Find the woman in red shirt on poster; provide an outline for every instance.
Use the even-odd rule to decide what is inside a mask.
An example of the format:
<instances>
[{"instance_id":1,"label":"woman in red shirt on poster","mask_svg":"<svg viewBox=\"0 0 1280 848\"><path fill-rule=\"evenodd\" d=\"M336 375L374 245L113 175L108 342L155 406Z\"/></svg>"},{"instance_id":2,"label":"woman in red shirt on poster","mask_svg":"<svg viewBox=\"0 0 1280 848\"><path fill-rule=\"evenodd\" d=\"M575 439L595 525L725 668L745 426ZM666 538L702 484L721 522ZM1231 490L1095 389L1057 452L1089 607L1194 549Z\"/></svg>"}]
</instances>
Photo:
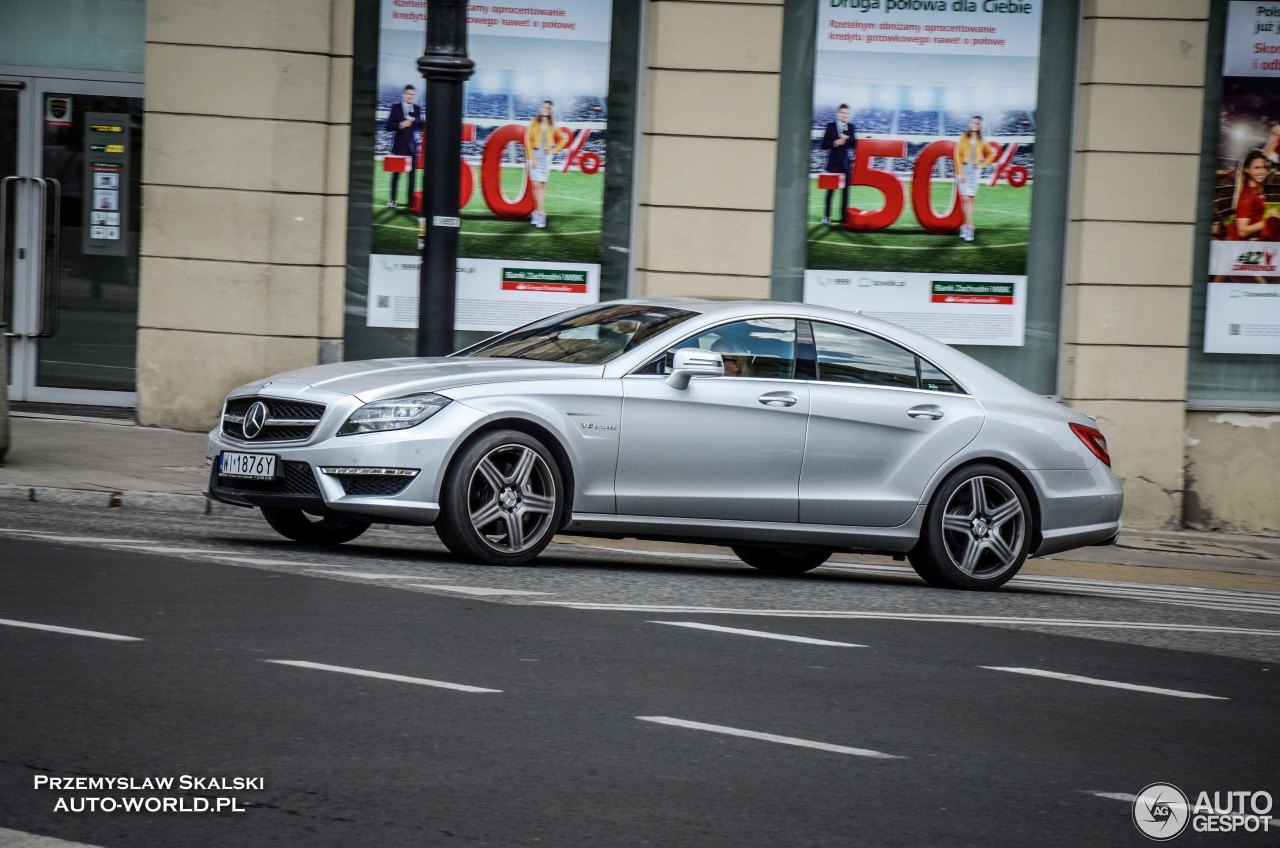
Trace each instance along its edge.
<instances>
[{"instance_id":1,"label":"woman in red shirt on poster","mask_svg":"<svg viewBox=\"0 0 1280 848\"><path fill-rule=\"evenodd\" d=\"M1269 173L1269 163L1265 153L1260 149L1252 149L1242 158L1237 173L1234 199L1235 219L1235 238L1242 240L1261 240L1270 234L1263 231L1277 227L1267 216L1263 187Z\"/></svg>"},{"instance_id":2,"label":"woman in red shirt on poster","mask_svg":"<svg viewBox=\"0 0 1280 848\"><path fill-rule=\"evenodd\" d=\"M1237 170L1234 202L1235 220L1226 238L1233 240L1274 241L1280 240L1280 219L1268 215L1264 190L1265 183L1270 173L1269 157L1264 150L1255 148L1249 151L1241 160ZM1229 281L1265 284L1273 280L1262 276L1246 277L1214 278L1214 281Z\"/></svg>"}]
</instances>

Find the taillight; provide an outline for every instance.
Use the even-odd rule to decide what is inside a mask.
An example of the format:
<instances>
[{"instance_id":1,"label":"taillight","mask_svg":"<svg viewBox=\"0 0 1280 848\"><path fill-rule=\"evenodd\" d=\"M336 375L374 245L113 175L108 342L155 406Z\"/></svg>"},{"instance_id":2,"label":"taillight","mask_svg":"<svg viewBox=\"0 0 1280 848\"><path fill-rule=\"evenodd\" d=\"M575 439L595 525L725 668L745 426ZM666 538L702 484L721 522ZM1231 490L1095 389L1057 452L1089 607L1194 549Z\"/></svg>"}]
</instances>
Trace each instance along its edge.
<instances>
[{"instance_id":1,"label":"taillight","mask_svg":"<svg viewBox=\"0 0 1280 848\"><path fill-rule=\"evenodd\" d=\"M1074 433L1097 458L1107 465L1111 466L1111 459L1108 449L1106 439L1102 433L1095 428L1072 422L1069 426Z\"/></svg>"}]
</instances>

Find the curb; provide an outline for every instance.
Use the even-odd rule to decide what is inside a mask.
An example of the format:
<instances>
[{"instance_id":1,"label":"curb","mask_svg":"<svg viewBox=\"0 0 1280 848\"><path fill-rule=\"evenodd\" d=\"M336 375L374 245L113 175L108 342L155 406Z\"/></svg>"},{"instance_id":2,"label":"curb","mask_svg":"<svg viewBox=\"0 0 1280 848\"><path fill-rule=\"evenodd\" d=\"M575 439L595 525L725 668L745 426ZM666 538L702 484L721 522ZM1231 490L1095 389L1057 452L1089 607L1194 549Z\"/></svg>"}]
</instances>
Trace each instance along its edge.
<instances>
[{"instance_id":1,"label":"curb","mask_svg":"<svg viewBox=\"0 0 1280 848\"><path fill-rule=\"evenodd\" d=\"M20 501L100 508L207 515L246 515L250 511L209 500L204 495L129 491L114 491L0 484L0 501Z\"/></svg>"}]
</instances>

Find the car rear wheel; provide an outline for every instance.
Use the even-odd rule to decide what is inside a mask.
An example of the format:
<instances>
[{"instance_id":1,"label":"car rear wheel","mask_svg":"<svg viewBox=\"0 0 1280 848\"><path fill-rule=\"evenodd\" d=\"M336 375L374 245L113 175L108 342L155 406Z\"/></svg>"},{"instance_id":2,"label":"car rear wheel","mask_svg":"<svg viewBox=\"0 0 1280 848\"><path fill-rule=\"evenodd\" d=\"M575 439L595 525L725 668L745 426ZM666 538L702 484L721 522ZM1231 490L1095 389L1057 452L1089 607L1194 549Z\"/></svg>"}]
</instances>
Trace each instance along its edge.
<instances>
[{"instance_id":1,"label":"car rear wheel","mask_svg":"<svg viewBox=\"0 0 1280 848\"><path fill-rule=\"evenodd\" d=\"M745 564L764 572L777 575L796 575L810 571L824 564L833 552L829 550L793 550L781 548L750 546L733 546L732 550Z\"/></svg>"},{"instance_id":2,"label":"car rear wheel","mask_svg":"<svg viewBox=\"0 0 1280 848\"><path fill-rule=\"evenodd\" d=\"M372 522L359 519L332 516L326 517L314 517L299 509L285 509L264 507L260 510L268 524L278 533L294 541L311 544L336 545L351 541L359 536L369 528Z\"/></svg>"},{"instance_id":3,"label":"car rear wheel","mask_svg":"<svg viewBox=\"0 0 1280 848\"><path fill-rule=\"evenodd\" d=\"M980 464L962 468L944 481L931 500L920 541L908 556L912 566L927 583L944 588L984 590L998 588L1018 573L1029 553L1031 530L1030 504L1024 489L1012 475L995 465Z\"/></svg>"},{"instance_id":4,"label":"car rear wheel","mask_svg":"<svg viewBox=\"0 0 1280 848\"><path fill-rule=\"evenodd\" d=\"M504 430L487 435L467 446L452 464L444 485L441 516L435 525L438 535L451 552L462 559L496 565L519 565L531 561L547 546L559 528L565 504L563 478L553 454L536 438L518 431Z\"/></svg>"}]
</instances>

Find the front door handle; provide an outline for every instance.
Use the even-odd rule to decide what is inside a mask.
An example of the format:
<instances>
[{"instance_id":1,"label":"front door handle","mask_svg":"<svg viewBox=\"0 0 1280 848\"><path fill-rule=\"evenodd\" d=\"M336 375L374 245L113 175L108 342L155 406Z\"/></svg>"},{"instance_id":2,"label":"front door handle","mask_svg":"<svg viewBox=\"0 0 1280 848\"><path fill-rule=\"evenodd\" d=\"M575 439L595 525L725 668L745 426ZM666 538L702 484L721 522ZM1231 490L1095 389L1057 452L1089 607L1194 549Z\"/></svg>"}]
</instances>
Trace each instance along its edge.
<instances>
[{"instance_id":1,"label":"front door handle","mask_svg":"<svg viewBox=\"0 0 1280 848\"><path fill-rule=\"evenodd\" d=\"M793 406L798 402L796 396L791 392L770 392L759 396L758 401L762 404L768 406L776 406L789 407Z\"/></svg>"},{"instance_id":2,"label":"front door handle","mask_svg":"<svg viewBox=\"0 0 1280 848\"><path fill-rule=\"evenodd\" d=\"M937 420L942 418L944 414L943 410L939 406L931 404L926 404L910 408L907 413L910 417L918 419L928 419Z\"/></svg>"}]
</instances>

